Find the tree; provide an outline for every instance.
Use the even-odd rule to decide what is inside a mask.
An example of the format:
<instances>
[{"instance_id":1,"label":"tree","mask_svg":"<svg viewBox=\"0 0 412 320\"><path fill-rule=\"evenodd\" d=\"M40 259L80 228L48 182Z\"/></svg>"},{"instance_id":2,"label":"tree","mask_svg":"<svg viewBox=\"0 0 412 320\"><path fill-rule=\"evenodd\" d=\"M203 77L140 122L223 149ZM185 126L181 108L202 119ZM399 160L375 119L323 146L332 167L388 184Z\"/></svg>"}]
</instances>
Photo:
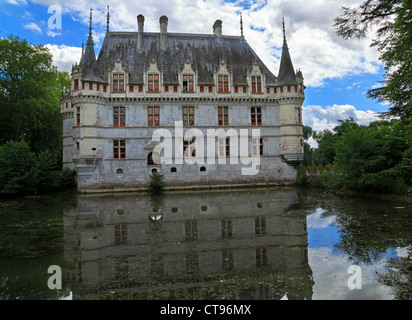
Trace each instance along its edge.
<instances>
[{"instance_id":1,"label":"tree","mask_svg":"<svg viewBox=\"0 0 412 320\"><path fill-rule=\"evenodd\" d=\"M9 141L4 145L0 147L0 194L10 194L25 193L33 191L37 175L35 167L36 165L36 160L35 156L31 151L29 145L24 141L17 142L13 141Z\"/></svg>"},{"instance_id":2,"label":"tree","mask_svg":"<svg viewBox=\"0 0 412 320\"><path fill-rule=\"evenodd\" d=\"M366 0L359 6L354 8L342 7L343 11L342 15L336 18L334 24L337 34L345 39L352 38L365 38L371 28L377 27L377 38L372 42L372 46L376 46L378 50L381 54L380 58L383 62L386 70L385 79L381 88L372 89L367 92L368 97L382 101L388 101L391 105L390 110L382 115L398 116L402 119L407 119L411 117L412 113L412 54L412 19L411 0Z\"/></svg>"},{"instance_id":3,"label":"tree","mask_svg":"<svg viewBox=\"0 0 412 320\"><path fill-rule=\"evenodd\" d=\"M52 57L48 49L40 45L29 44L26 40L11 35L6 38L0 39L0 145L4 145L8 141L26 141L33 152L38 155L41 151L49 150L58 157L61 153L61 143L62 125L60 115L60 98L62 91L67 93L70 83L70 76L65 72L59 72L56 67L52 65Z\"/></svg>"}]
</instances>

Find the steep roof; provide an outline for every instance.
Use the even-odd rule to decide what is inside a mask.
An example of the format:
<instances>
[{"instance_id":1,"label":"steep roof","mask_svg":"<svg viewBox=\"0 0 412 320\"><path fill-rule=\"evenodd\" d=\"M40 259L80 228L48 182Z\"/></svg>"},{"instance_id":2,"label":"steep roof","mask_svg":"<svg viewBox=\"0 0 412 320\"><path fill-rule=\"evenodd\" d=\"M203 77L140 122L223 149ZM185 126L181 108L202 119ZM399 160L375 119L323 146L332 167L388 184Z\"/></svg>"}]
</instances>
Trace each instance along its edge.
<instances>
[{"instance_id":1,"label":"steep roof","mask_svg":"<svg viewBox=\"0 0 412 320\"><path fill-rule=\"evenodd\" d=\"M297 84L295 71L292 62L289 52L286 39L285 32L284 21L283 23L283 43L281 60L280 65L277 82L278 85L293 85Z\"/></svg>"},{"instance_id":2,"label":"steep roof","mask_svg":"<svg viewBox=\"0 0 412 320\"><path fill-rule=\"evenodd\" d=\"M122 67L130 73L129 84L143 84L143 74L148 68L152 61L156 61L158 69L163 73L163 80L165 84L178 84L178 73L183 69L185 62L189 61L194 71L197 71L199 84L213 84L213 74L218 70L221 60L225 61L227 68L233 75L234 85L247 85L247 74L252 70L253 63L257 63L266 80L266 85L276 85L276 76L268 69L242 36L223 36L219 38L215 35L167 33L166 45L162 46L160 40L160 33L143 33L143 45L140 51L138 47L138 32L108 32L97 59L97 72L107 81L108 72L113 70L116 61L122 61Z\"/></svg>"},{"instance_id":3,"label":"steep roof","mask_svg":"<svg viewBox=\"0 0 412 320\"><path fill-rule=\"evenodd\" d=\"M90 9L89 33L85 51L81 59L80 63L80 67L82 71L82 81L104 82L100 74L97 69L97 64L95 55L94 46L92 35L92 9Z\"/></svg>"}]
</instances>

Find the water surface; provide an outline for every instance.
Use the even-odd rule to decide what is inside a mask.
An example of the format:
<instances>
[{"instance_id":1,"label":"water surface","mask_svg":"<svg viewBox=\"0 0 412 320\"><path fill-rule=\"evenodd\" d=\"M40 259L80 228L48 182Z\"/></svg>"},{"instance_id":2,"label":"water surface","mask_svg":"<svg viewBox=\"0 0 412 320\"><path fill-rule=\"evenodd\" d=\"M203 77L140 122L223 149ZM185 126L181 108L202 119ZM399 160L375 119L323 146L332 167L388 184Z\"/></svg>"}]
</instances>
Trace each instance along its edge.
<instances>
[{"instance_id":1,"label":"water surface","mask_svg":"<svg viewBox=\"0 0 412 320\"><path fill-rule=\"evenodd\" d=\"M411 299L411 233L410 222L412 208L409 204L330 195L312 191L282 187L284 188L182 192L165 193L159 197L145 194L119 194L87 195L67 194L51 197L36 197L13 200L0 200L0 299L134 299L141 300L178 299L240 299L244 300L317 299ZM51 276L47 271L52 264L61 268L62 290L50 289L47 282ZM356 272L350 271L351 266L356 266Z\"/></svg>"}]
</instances>

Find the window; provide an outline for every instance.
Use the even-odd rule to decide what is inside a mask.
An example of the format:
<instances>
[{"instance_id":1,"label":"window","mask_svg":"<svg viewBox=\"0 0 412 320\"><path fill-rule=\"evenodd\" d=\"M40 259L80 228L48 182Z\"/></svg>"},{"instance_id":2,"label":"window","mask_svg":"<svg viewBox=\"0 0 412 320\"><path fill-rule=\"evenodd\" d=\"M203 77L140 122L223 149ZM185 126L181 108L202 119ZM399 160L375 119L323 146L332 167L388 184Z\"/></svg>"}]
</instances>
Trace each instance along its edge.
<instances>
[{"instance_id":1,"label":"window","mask_svg":"<svg viewBox=\"0 0 412 320\"><path fill-rule=\"evenodd\" d=\"M199 258L198 253L186 253L186 269L187 273L191 274L196 273L199 271Z\"/></svg>"},{"instance_id":2,"label":"window","mask_svg":"<svg viewBox=\"0 0 412 320\"><path fill-rule=\"evenodd\" d=\"M147 110L148 110L148 126L151 127L156 127L160 125L160 118L159 107L155 106L149 106Z\"/></svg>"},{"instance_id":3,"label":"window","mask_svg":"<svg viewBox=\"0 0 412 320\"><path fill-rule=\"evenodd\" d=\"M252 156L263 156L263 138L254 138L252 141Z\"/></svg>"},{"instance_id":4,"label":"window","mask_svg":"<svg viewBox=\"0 0 412 320\"><path fill-rule=\"evenodd\" d=\"M79 81L80 80L76 79L74 81L74 90L78 90L79 88Z\"/></svg>"},{"instance_id":5,"label":"window","mask_svg":"<svg viewBox=\"0 0 412 320\"><path fill-rule=\"evenodd\" d=\"M113 140L113 153L114 159L125 159L126 157L126 141L124 140Z\"/></svg>"},{"instance_id":6,"label":"window","mask_svg":"<svg viewBox=\"0 0 412 320\"><path fill-rule=\"evenodd\" d=\"M230 138L228 137L225 139L219 139L219 157L230 157Z\"/></svg>"},{"instance_id":7,"label":"window","mask_svg":"<svg viewBox=\"0 0 412 320\"><path fill-rule=\"evenodd\" d=\"M228 120L228 107L218 107L218 125L221 126L225 126L229 125Z\"/></svg>"},{"instance_id":8,"label":"window","mask_svg":"<svg viewBox=\"0 0 412 320\"><path fill-rule=\"evenodd\" d=\"M116 127L125 127L125 107L113 107L113 126Z\"/></svg>"},{"instance_id":9,"label":"window","mask_svg":"<svg viewBox=\"0 0 412 320\"><path fill-rule=\"evenodd\" d=\"M222 239L228 239L232 238L232 220L227 219L223 219L221 224L222 230Z\"/></svg>"},{"instance_id":10,"label":"window","mask_svg":"<svg viewBox=\"0 0 412 320\"><path fill-rule=\"evenodd\" d=\"M262 267L267 265L267 248L265 247L260 247L256 248L256 266L258 267Z\"/></svg>"},{"instance_id":11,"label":"window","mask_svg":"<svg viewBox=\"0 0 412 320\"><path fill-rule=\"evenodd\" d=\"M148 92L159 92L159 74L148 74Z\"/></svg>"},{"instance_id":12,"label":"window","mask_svg":"<svg viewBox=\"0 0 412 320\"><path fill-rule=\"evenodd\" d=\"M194 126L194 107L183 107L182 111L183 115L183 126Z\"/></svg>"},{"instance_id":13,"label":"window","mask_svg":"<svg viewBox=\"0 0 412 320\"><path fill-rule=\"evenodd\" d=\"M213 87L211 86L210 85L208 90L210 94L211 93L213 92Z\"/></svg>"},{"instance_id":14,"label":"window","mask_svg":"<svg viewBox=\"0 0 412 320\"><path fill-rule=\"evenodd\" d=\"M262 124L262 120L261 107L252 107L251 110L251 122L252 126L261 126Z\"/></svg>"},{"instance_id":15,"label":"window","mask_svg":"<svg viewBox=\"0 0 412 320\"><path fill-rule=\"evenodd\" d=\"M100 91L100 84L97 84L96 86L96 90L99 91Z\"/></svg>"},{"instance_id":16,"label":"window","mask_svg":"<svg viewBox=\"0 0 412 320\"><path fill-rule=\"evenodd\" d=\"M223 249L222 254L223 270L227 270L225 271L232 270L233 268L234 263L233 256L233 250L224 250Z\"/></svg>"},{"instance_id":17,"label":"window","mask_svg":"<svg viewBox=\"0 0 412 320\"><path fill-rule=\"evenodd\" d=\"M169 86L165 86L164 89L165 92L169 92Z\"/></svg>"},{"instance_id":18,"label":"window","mask_svg":"<svg viewBox=\"0 0 412 320\"><path fill-rule=\"evenodd\" d=\"M80 107L77 107L76 110L76 120L77 126L80 126Z\"/></svg>"},{"instance_id":19,"label":"window","mask_svg":"<svg viewBox=\"0 0 412 320\"><path fill-rule=\"evenodd\" d=\"M107 86L105 85L103 85L103 92L106 92L107 90Z\"/></svg>"},{"instance_id":20,"label":"window","mask_svg":"<svg viewBox=\"0 0 412 320\"><path fill-rule=\"evenodd\" d=\"M143 86L141 85L139 85L138 90L138 92L143 92Z\"/></svg>"},{"instance_id":21,"label":"window","mask_svg":"<svg viewBox=\"0 0 412 320\"><path fill-rule=\"evenodd\" d=\"M266 218L263 216L259 217L256 217L255 220L255 235L260 236L266 235Z\"/></svg>"},{"instance_id":22,"label":"window","mask_svg":"<svg viewBox=\"0 0 412 320\"><path fill-rule=\"evenodd\" d=\"M185 226L186 241L187 240L194 240L198 239L198 228L197 221L186 221Z\"/></svg>"},{"instance_id":23,"label":"window","mask_svg":"<svg viewBox=\"0 0 412 320\"><path fill-rule=\"evenodd\" d=\"M194 75L183 75L183 92L194 92Z\"/></svg>"},{"instance_id":24,"label":"window","mask_svg":"<svg viewBox=\"0 0 412 320\"><path fill-rule=\"evenodd\" d=\"M288 86L287 89L288 92L291 92L291 86Z\"/></svg>"},{"instance_id":25,"label":"window","mask_svg":"<svg viewBox=\"0 0 412 320\"><path fill-rule=\"evenodd\" d=\"M193 138L190 142L186 140L183 140L183 153L185 158L195 157L196 156L195 143L195 137L193 137Z\"/></svg>"},{"instance_id":26,"label":"window","mask_svg":"<svg viewBox=\"0 0 412 320\"><path fill-rule=\"evenodd\" d=\"M148 166L152 166L156 165L156 164L153 159L153 154L154 153L150 152L147 157L147 164Z\"/></svg>"},{"instance_id":27,"label":"window","mask_svg":"<svg viewBox=\"0 0 412 320\"><path fill-rule=\"evenodd\" d=\"M123 174L123 169L120 168L116 170L116 174Z\"/></svg>"},{"instance_id":28,"label":"window","mask_svg":"<svg viewBox=\"0 0 412 320\"><path fill-rule=\"evenodd\" d=\"M127 244L127 225L125 224L118 224L114 226L115 228L115 244L118 245L123 245Z\"/></svg>"},{"instance_id":29,"label":"window","mask_svg":"<svg viewBox=\"0 0 412 320\"><path fill-rule=\"evenodd\" d=\"M134 86L129 86L129 92L134 92Z\"/></svg>"},{"instance_id":30,"label":"window","mask_svg":"<svg viewBox=\"0 0 412 320\"><path fill-rule=\"evenodd\" d=\"M302 125L302 110L300 109L298 109L298 124L301 125Z\"/></svg>"},{"instance_id":31,"label":"window","mask_svg":"<svg viewBox=\"0 0 412 320\"><path fill-rule=\"evenodd\" d=\"M176 167L172 167L170 171L171 172L177 172L177 171Z\"/></svg>"},{"instance_id":32,"label":"window","mask_svg":"<svg viewBox=\"0 0 412 320\"><path fill-rule=\"evenodd\" d=\"M89 83L89 90L93 90L93 83Z\"/></svg>"},{"instance_id":33,"label":"window","mask_svg":"<svg viewBox=\"0 0 412 320\"><path fill-rule=\"evenodd\" d=\"M243 87L243 93L247 93L247 87Z\"/></svg>"},{"instance_id":34,"label":"window","mask_svg":"<svg viewBox=\"0 0 412 320\"><path fill-rule=\"evenodd\" d=\"M202 166L201 168L200 166L200 171L203 172L207 171L206 170L206 167Z\"/></svg>"},{"instance_id":35,"label":"window","mask_svg":"<svg viewBox=\"0 0 412 320\"><path fill-rule=\"evenodd\" d=\"M113 74L113 92L124 92L124 74Z\"/></svg>"},{"instance_id":36,"label":"window","mask_svg":"<svg viewBox=\"0 0 412 320\"><path fill-rule=\"evenodd\" d=\"M200 92L203 93L204 91L204 86L201 86L200 88Z\"/></svg>"},{"instance_id":37,"label":"window","mask_svg":"<svg viewBox=\"0 0 412 320\"><path fill-rule=\"evenodd\" d=\"M82 82L82 90L86 89L85 88L85 82Z\"/></svg>"},{"instance_id":38,"label":"window","mask_svg":"<svg viewBox=\"0 0 412 320\"><path fill-rule=\"evenodd\" d=\"M229 77L226 75L218 75L218 92L220 93L224 92L225 93L229 92Z\"/></svg>"},{"instance_id":39,"label":"window","mask_svg":"<svg viewBox=\"0 0 412 320\"><path fill-rule=\"evenodd\" d=\"M252 76L252 93L262 93L262 89L261 76Z\"/></svg>"}]
</instances>

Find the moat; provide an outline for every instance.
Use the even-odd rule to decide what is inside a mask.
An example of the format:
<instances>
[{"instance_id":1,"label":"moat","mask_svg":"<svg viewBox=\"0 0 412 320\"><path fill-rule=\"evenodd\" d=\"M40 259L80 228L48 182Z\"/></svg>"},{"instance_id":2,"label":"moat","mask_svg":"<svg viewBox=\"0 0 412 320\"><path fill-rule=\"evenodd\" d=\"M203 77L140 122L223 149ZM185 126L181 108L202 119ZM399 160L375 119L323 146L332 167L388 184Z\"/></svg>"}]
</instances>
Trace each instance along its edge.
<instances>
[{"instance_id":1,"label":"moat","mask_svg":"<svg viewBox=\"0 0 412 320\"><path fill-rule=\"evenodd\" d=\"M348 196L339 196L290 187L273 188L185 192L166 192L159 196L133 193L117 194L81 195L73 193L50 196L0 200L0 300L29 299L59 299L88 300L94 299L179 300L227 299L236 300L278 300L282 299L335 300L369 299L374 300L411 300L412 252L411 226L412 204ZM61 271L61 289L50 289L47 282L54 274L48 273L49 266L57 266Z\"/></svg>"}]
</instances>

